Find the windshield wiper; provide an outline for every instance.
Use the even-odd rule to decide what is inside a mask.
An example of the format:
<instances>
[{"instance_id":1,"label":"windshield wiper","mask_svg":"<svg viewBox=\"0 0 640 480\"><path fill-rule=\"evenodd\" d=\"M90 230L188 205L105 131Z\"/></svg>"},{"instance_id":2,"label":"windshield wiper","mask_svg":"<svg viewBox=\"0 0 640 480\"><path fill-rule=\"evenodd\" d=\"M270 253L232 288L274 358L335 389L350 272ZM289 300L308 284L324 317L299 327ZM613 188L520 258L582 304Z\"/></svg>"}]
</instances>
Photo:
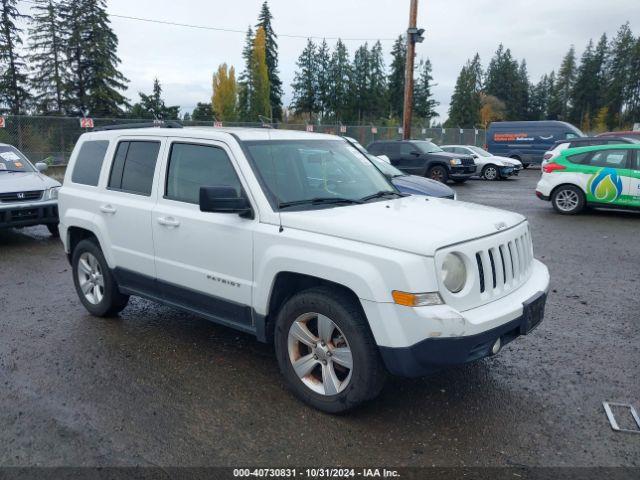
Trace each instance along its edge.
<instances>
[{"instance_id":1,"label":"windshield wiper","mask_svg":"<svg viewBox=\"0 0 640 480\"><path fill-rule=\"evenodd\" d=\"M360 199L362 202L366 202L374 199L383 198L387 196L392 195L398 197L403 197L404 195L394 191L386 190L388 191L380 191L374 194L364 197Z\"/></svg>"},{"instance_id":2,"label":"windshield wiper","mask_svg":"<svg viewBox=\"0 0 640 480\"><path fill-rule=\"evenodd\" d=\"M359 200L337 197L320 197L310 199L294 201L286 202L280 202L278 206L280 209L297 206L306 205L312 205L335 204L345 203L352 204L360 204L364 201Z\"/></svg>"}]
</instances>

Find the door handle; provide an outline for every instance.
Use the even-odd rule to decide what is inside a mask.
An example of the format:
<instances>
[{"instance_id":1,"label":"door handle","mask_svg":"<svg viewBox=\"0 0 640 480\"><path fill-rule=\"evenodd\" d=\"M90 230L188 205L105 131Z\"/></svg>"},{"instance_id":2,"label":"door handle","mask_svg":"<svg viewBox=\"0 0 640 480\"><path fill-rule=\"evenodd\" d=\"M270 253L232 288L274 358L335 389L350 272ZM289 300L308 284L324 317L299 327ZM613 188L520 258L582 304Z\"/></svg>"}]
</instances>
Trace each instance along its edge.
<instances>
[{"instance_id":1,"label":"door handle","mask_svg":"<svg viewBox=\"0 0 640 480\"><path fill-rule=\"evenodd\" d=\"M180 226L180 222L174 218L172 217L158 217L157 221L160 225L171 228L175 228Z\"/></svg>"},{"instance_id":2,"label":"door handle","mask_svg":"<svg viewBox=\"0 0 640 480\"><path fill-rule=\"evenodd\" d=\"M114 214L118 211L113 206L109 205L103 205L100 207L100 211L106 214Z\"/></svg>"}]
</instances>

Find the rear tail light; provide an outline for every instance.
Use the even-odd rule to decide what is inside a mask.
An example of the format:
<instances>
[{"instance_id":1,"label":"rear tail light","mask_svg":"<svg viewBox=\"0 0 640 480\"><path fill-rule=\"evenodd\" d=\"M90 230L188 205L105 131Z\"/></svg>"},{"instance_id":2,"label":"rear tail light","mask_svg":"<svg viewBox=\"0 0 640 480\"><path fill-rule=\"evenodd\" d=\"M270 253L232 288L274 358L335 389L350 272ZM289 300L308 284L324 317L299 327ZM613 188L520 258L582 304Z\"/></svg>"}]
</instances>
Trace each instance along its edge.
<instances>
[{"instance_id":1,"label":"rear tail light","mask_svg":"<svg viewBox=\"0 0 640 480\"><path fill-rule=\"evenodd\" d=\"M559 171L567 169L566 168L566 166L560 164L554 163L549 163L543 167L543 171L546 173L551 173L555 171Z\"/></svg>"}]
</instances>

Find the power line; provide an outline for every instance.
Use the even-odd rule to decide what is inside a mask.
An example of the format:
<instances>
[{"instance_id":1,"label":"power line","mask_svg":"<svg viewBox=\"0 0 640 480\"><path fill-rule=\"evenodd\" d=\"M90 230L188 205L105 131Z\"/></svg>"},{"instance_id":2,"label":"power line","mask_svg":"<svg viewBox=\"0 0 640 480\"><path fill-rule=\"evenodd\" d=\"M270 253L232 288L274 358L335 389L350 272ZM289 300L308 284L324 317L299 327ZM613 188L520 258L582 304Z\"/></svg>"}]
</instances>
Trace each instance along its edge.
<instances>
[{"instance_id":1,"label":"power line","mask_svg":"<svg viewBox=\"0 0 640 480\"><path fill-rule=\"evenodd\" d=\"M230 33L245 34L247 30L242 30L201 25L190 24L138 17L116 14L106 12L110 17L141 22L172 26L195 29L221 32ZM278 37L287 38L322 40L339 40L346 41L373 42L377 41L386 42L391 42L397 40L390 38L353 38L331 37L314 35L278 34ZM19 0L23 3L36 4L36 2L31 0Z\"/></svg>"}]
</instances>

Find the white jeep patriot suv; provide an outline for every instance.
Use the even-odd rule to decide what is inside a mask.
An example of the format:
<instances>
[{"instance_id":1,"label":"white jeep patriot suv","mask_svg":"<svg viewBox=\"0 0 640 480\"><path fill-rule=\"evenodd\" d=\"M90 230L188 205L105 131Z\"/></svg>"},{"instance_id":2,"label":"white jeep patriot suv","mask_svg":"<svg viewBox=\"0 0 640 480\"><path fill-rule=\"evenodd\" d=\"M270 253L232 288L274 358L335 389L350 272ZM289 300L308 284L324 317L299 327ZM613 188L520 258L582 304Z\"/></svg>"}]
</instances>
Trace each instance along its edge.
<instances>
[{"instance_id":1,"label":"white jeep patriot suv","mask_svg":"<svg viewBox=\"0 0 640 480\"><path fill-rule=\"evenodd\" d=\"M61 237L70 260L77 292L86 309L95 316L112 316L124 309L131 294L177 307L213 321L255 335L259 341L273 342L282 374L289 388L304 401L326 412L342 412L378 395L387 373L405 376L421 376L446 366L468 362L497 353L503 345L535 328L542 321L549 282L548 268L534 258L529 226L524 216L464 202L400 194L372 162L339 136L265 129L180 128L119 128L83 134L74 149L59 197Z\"/></svg>"}]
</instances>

